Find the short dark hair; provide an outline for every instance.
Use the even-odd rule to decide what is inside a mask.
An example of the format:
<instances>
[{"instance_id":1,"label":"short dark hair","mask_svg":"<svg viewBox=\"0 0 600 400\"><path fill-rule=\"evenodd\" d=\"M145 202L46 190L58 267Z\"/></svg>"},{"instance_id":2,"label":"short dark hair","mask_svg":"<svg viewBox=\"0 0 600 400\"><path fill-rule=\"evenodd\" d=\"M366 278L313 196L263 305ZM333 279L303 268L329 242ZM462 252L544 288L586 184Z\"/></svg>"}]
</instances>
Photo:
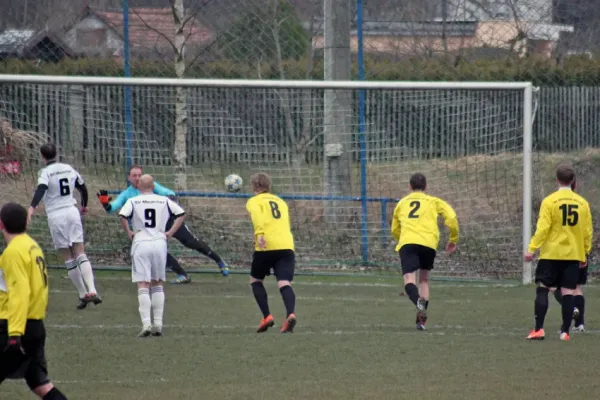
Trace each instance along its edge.
<instances>
[{"instance_id":1,"label":"short dark hair","mask_svg":"<svg viewBox=\"0 0 600 400\"><path fill-rule=\"evenodd\" d=\"M425 190L426 188L427 183L426 178L422 173L416 173L411 176L411 177L409 182L412 189L413 190Z\"/></svg>"},{"instance_id":2,"label":"short dark hair","mask_svg":"<svg viewBox=\"0 0 600 400\"><path fill-rule=\"evenodd\" d=\"M131 171L134 169L140 169L140 170L143 174L143 169L141 165L137 164L134 164L129 167L128 175L129 174L131 174Z\"/></svg>"},{"instance_id":3,"label":"short dark hair","mask_svg":"<svg viewBox=\"0 0 600 400\"><path fill-rule=\"evenodd\" d=\"M27 211L24 207L19 204L12 202L4 204L0 210L0 220L2 223L6 232L10 234L20 234L25 232L27 227L27 222L28 216Z\"/></svg>"},{"instance_id":4,"label":"short dark hair","mask_svg":"<svg viewBox=\"0 0 600 400\"><path fill-rule=\"evenodd\" d=\"M47 160L51 160L55 159L57 155L57 151L56 146L52 143L47 143L43 145L42 145L40 149L40 152L43 157Z\"/></svg>"},{"instance_id":5,"label":"short dark hair","mask_svg":"<svg viewBox=\"0 0 600 400\"><path fill-rule=\"evenodd\" d=\"M559 182L564 185L571 185L575 179L575 174L574 170L572 166L567 164L562 164L557 167L556 173L556 177Z\"/></svg>"}]
</instances>

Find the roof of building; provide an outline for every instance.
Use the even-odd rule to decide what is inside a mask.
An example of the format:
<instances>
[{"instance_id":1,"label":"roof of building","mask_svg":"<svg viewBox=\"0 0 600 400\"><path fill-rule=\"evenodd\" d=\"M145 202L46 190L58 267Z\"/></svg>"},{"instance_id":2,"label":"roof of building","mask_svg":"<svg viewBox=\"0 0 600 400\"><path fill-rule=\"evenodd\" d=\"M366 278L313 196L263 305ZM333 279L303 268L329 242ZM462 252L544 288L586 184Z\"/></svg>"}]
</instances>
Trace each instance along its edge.
<instances>
[{"instance_id":1,"label":"roof of building","mask_svg":"<svg viewBox=\"0 0 600 400\"><path fill-rule=\"evenodd\" d=\"M171 8L130 8L128 17L129 29L129 42L135 46L150 48L168 46L175 42L176 28ZM213 34L210 29L200 24L196 18L189 17L185 20L184 33L186 40L186 45L202 45L209 41L213 38ZM124 19L121 11L106 11L87 8L81 19L91 14L101 20L121 37L123 37L123 33Z\"/></svg>"},{"instance_id":2,"label":"roof of building","mask_svg":"<svg viewBox=\"0 0 600 400\"><path fill-rule=\"evenodd\" d=\"M74 51L54 34L46 30L37 31L30 29L8 29L0 33L0 54L21 55L40 43L46 38L62 49L65 55L72 57L75 55Z\"/></svg>"}]
</instances>

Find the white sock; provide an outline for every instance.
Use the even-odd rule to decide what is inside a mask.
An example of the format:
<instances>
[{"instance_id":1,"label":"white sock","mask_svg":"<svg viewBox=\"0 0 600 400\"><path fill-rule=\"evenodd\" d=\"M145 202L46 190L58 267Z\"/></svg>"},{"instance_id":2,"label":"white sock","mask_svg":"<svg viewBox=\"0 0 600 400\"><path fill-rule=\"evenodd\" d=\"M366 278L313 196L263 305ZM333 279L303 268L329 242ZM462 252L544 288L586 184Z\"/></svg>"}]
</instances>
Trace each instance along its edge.
<instances>
[{"instance_id":1,"label":"white sock","mask_svg":"<svg viewBox=\"0 0 600 400\"><path fill-rule=\"evenodd\" d=\"M147 327L151 326L151 300L148 288L139 288L138 291L139 311L143 327Z\"/></svg>"},{"instance_id":2,"label":"white sock","mask_svg":"<svg viewBox=\"0 0 600 400\"><path fill-rule=\"evenodd\" d=\"M94 281L94 277L92 267L90 262L85 254L81 254L81 255L77 257L77 263L81 272L82 276L89 293L97 294Z\"/></svg>"},{"instance_id":3,"label":"white sock","mask_svg":"<svg viewBox=\"0 0 600 400\"><path fill-rule=\"evenodd\" d=\"M165 299L165 294L162 286L153 286L151 289L151 298L153 317L153 325L162 327L163 323L163 318Z\"/></svg>"},{"instance_id":4,"label":"white sock","mask_svg":"<svg viewBox=\"0 0 600 400\"><path fill-rule=\"evenodd\" d=\"M69 260L65 262L65 263L69 277L75 286L79 294L79 298L83 298L87 294L87 290L83 280L81 272L75 260Z\"/></svg>"}]
</instances>

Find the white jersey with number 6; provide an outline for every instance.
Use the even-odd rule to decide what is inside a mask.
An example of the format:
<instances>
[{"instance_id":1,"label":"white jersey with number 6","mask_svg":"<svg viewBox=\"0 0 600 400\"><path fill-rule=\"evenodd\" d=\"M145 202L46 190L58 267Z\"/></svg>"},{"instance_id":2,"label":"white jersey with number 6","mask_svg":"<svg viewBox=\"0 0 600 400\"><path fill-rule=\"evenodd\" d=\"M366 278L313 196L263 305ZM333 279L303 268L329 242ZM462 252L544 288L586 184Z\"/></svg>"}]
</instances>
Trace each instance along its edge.
<instances>
[{"instance_id":1,"label":"white jersey with number 6","mask_svg":"<svg viewBox=\"0 0 600 400\"><path fill-rule=\"evenodd\" d=\"M78 203L74 196L75 186L85 184L79 173L71 166L67 164L52 162L40 170L38 177L38 185L44 185L48 188L43 198L44 205L47 213L50 213L59 209L73 206Z\"/></svg>"},{"instance_id":2,"label":"white jersey with number 6","mask_svg":"<svg viewBox=\"0 0 600 400\"><path fill-rule=\"evenodd\" d=\"M48 224L55 249L64 249L72 247L74 243L84 243L84 233L81 218L79 211L75 206L78 203L74 196L75 186L81 186L85 183L78 172L68 164L51 162L47 166L40 170L38 180L38 185L45 185L47 189L42 200L45 206L48 218Z\"/></svg>"},{"instance_id":3,"label":"white jersey with number 6","mask_svg":"<svg viewBox=\"0 0 600 400\"><path fill-rule=\"evenodd\" d=\"M166 197L153 194L145 194L129 199L121 209L119 215L131 220L132 226L135 233L133 242L142 241L147 241L159 239L165 239L166 225L171 215L177 217L183 215L184 211L178 204Z\"/></svg>"}]
</instances>

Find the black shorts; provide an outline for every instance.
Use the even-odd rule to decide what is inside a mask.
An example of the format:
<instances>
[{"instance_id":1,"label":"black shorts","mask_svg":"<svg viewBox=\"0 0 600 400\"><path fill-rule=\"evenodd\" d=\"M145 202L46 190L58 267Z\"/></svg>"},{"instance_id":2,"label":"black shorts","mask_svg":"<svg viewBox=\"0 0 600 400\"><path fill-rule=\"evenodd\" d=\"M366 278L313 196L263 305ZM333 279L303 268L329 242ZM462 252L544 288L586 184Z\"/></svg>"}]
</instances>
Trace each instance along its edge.
<instances>
[{"instance_id":1,"label":"black shorts","mask_svg":"<svg viewBox=\"0 0 600 400\"><path fill-rule=\"evenodd\" d=\"M584 267L586 268L579 268L579 274L578 285L585 285L587 284L588 274L588 267ZM560 287L557 287L557 289L560 289Z\"/></svg>"},{"instance_id":2,"label":"black shorts","mask_svg":"<svg viewBox=\"0 0 600 400\"><path fill-rule=\"evenodd\" d=\"M0 320L0 383L6 379L24 379L31 390L50 382L47 375L47 366L45 358L45 343L46 333L43 321L39 320L27 320L25 333L21 339L23 347L26 355L1 352L6 346L8 341L7 320Z\"/></svg>"},{"instance_id":3,"label":"black shorts","mask_svg":"<svg viewBox=\"0 0 600 400\"><path fill-rule=\"evenodd\" d=\"M580 281L580 274L581 270L579 261L563 260L554 260L540 259L537 264L535 272L535 280L536 284L541 284L546 287L557 287L575 290Z\"/></svg>"},{"instance_id":4,"label":"black shorts","mask_svg":"<svg viewBox=\"0 0 600 400\"><path fill-rule=\"evenodd\" d=\"M406 274L415 272L420 269L429 270L433 269L434 262L436 255L436 250L428 247L416 244L405 244L399 251L403 275Z\"/></svg>"},{"instance_id":5,"label":"black shorts","mask_svg":"<svg viewBox=\"0 0 600 400\"><path fill-rule=\"evenodd\" d=\"M295 262L295 253L291 250L273 250L269 251L254 251L250 275L257 280L262 280L267 276L271 274L271 270L273 270L275 276L278 281L285 280L292 281L294 276Z\"/></svg>"}]
</instances>

